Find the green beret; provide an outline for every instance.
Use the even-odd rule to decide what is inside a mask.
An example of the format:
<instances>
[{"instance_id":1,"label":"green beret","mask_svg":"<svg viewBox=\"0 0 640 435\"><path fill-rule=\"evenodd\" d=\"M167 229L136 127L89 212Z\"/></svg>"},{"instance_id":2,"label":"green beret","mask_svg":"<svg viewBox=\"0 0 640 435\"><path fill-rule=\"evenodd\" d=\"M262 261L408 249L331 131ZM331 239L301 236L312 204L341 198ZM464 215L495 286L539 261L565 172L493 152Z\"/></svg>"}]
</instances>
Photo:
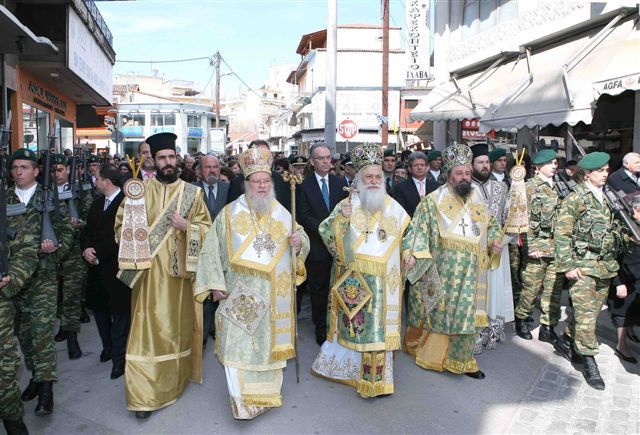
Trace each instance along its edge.
<instances>
[{"instance_id":1,"label":"green beret","mask_svg":"<svg viewBox=\"0 0 640 435\"><path fill-rule=\"evenodd\" d=\"M502 157L506 156L506 150L502 148L496 148L492 150L488 154L490 162L494 162L501 158Z\"/></svg>"},{"instance_id":2,"label":"green beret","mask_svg":"<svg viewBox=\"0 0 640 435\"><path fill-rule=\"evenodd\" d=\"M384 157L395 157L395 151L392 149L386 149L384 152Z\"/></svg>"},{"instance_id":3,"label":"green beret","mask_svg":"<svg viewBox=\"0 0 640 435\"><path fill-rule=\"evenodd\" d=\"M93 154L90 154L88 157L88 163L99 163L99 161L100 161L98 156Z\"/></svg>"},{"instance_id":4,"label":"green beret","mask_svg":"<svg viewBox=\"0 0 640 435\"><path fill-rule=\"evenodd\" d=\"M11 162L15 160L29 160L35 162L39 161L38 160L36 153L26 148L21 148L17 150L16 150L10 159Z\"/></svg>"},{"instance_id":5,"label":"green beret","mask_svg":"<svg viewBox=\"0 0 640 435\"><path fill-rule=\"evenodd\" d=\"M427 156L428 163L442 156L442 152L438 150L434 150L430 152L429 152Z\"/></svg>"},{"instance_id":6,"label":"green beret","mask_svg":"<svg viewBox=\"0 0 640 435\"><path fill-rule=\"evenodd\" d=\"M555 159L556 159L557 155L555 151L551 149L544 149L537 152L534 156L532 162L533 165L542 165L550 162Z\"/></svg>"},{"instance_id":7,"label":"green beret","mask_svg":"<svg viewBox=\"0 0 640 435\"><path fill-rule=\"evenodd\" d=\"M582 169L587 170L593 170L598 169L602 167L609 162L610 158L609 154L602 152L593 152L588 154L587 154L580 160L579 165Z\"/></svg>"},{"instance_id":8,"label":"green beret","mask_svg":"<svg viewBox=\"0 0 640 435\"><path fill-rule=\"evenodd\" d=\"M54 166L55 165L68 165L68 160L66 156L63 155L65 154L53 154L52 158Z\"/></svg>"}]
</instances>

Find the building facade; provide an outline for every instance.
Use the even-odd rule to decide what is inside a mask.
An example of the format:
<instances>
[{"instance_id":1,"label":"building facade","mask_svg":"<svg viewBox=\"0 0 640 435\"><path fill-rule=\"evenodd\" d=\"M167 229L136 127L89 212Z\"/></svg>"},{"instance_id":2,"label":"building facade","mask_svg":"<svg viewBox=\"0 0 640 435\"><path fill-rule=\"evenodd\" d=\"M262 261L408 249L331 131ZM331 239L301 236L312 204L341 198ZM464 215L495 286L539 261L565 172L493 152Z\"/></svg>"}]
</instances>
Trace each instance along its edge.
<instances>
[{"instance_id":1,"label":"building facade","mask_svg":"<svg viewBox=\"0 0 640 435\"><path fill-rule=\"evenodd\" d=\"M95 113L95 107L107 107L111 104L112 80L112 70L115 59L112 35L94 3L89 0L53 0L45 2L37 2L16 0L3 2L0 6L1 104L1 124L5 125L10 113L11 150L23 147L36 151L53 147L58 151L73 147L77 140L78 119L86 113Z\"/></svg>"}]
</instances>

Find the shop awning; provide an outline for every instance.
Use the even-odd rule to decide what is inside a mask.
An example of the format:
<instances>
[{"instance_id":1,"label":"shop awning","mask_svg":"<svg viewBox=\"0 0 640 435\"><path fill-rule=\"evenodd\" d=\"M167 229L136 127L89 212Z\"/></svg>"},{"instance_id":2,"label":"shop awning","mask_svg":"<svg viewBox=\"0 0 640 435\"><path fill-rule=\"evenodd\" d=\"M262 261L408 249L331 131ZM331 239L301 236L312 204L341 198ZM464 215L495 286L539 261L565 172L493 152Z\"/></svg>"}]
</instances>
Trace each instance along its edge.
<instances>
[{"instance_id":1,"label":"shop awning","mask_svg":"<svg viewBox=\"0 0 640 435\"><path fill-rule=\"evenodd\" d=\"M54 45L48 37L37 36L5 7L0 5L0 41L0 53L10 53L15 54L28 53L29 55L50 54L56 54L60 50Z\"/></svg>"},{"instance_id":2,"label":"shop awning","mask_svg":"<svg viewBox=\"0 0 640 435\"><path fill-rule=\"evenodd\" d=\"M630 20L623 23L550 48L532 52L529 61L521 58L513 68L512 74L519 77L520 86L509 88L489 106L480 120L480 130L483 131L552 125L558 126L564 123L574 125L580 122L591 124L597 98L592 86L595 78L600 77L607 65L606 60L612 56L633 30L634 21ZM588 44L598 40L600 41L594 48ZM628 60L636 63L637 55Z\"/></svg>"},{"instance_id":3,"label":"shop awning","mask_svg":"<svg viewBox=\"0 0 640 435\"><path fill-rule=\"evenodd\" d=\"M432 90L411 112L409 116L409 120L424 120L433 121L475 119L481 117L495 97L499 96L505 85L504 79L509 79L509 73L502 64L509 56L513 57L514 53L506 53L485 70L459 79L452 77L449 81L436 86Z\"/></svg>"},{"instance_id":4,"label":"shop awning","mask_svg":"<svg viewBox=\"0 0 640 435\"><path fill-rule=\"evenodd\" d=\"M616 47L616 52L611 58L603 72L598 79L594 81L593 88L597 96L604 94L613 95L617 95L627 90L640 90L640 31L633 29L630 33L625 41L618 47Z\"/></svg>"}]
</instances>

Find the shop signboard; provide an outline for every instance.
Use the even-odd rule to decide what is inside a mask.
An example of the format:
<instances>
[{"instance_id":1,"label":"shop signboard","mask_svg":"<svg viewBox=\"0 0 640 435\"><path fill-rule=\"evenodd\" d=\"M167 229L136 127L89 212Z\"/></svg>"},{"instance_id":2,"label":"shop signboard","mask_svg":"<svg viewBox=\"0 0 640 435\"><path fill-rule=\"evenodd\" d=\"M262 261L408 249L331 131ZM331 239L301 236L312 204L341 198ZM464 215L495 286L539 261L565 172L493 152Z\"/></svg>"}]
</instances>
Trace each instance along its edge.
<instances>
[{"instance_id":1,"label":"shop signboard","mask_svg":"<svg viewBox=\"0 0 640 435\"><path fill-rule=\"evenodd\" d=\"M226 147L226 132L224 128L210 128L209 131L210 147L210 151L219 153L224 154Z\"/></svg>"},{"instance_id":2,"label":"shop signboard","mask_svg":"<svg viewBox=\"0 0 640 435\"><path fill-rule=\"evenodd\" d=\"M192 137L201 138L203 137L203 129L199 127L189 127L188 130L188 137Z\"/></svg>"},{"instance_id":3,"label":"shop signboard","mask_svg":"<svg viewBox=\"0 0 640 435\"><path fill-rule=\"evenodd\" d=\"M424 80L429 79L430 36L427 25L429 10L428 6L430 2L427 0L405 0L406 48L405 52L407 60L406 81Z\"/></svg>"}]
</instances>

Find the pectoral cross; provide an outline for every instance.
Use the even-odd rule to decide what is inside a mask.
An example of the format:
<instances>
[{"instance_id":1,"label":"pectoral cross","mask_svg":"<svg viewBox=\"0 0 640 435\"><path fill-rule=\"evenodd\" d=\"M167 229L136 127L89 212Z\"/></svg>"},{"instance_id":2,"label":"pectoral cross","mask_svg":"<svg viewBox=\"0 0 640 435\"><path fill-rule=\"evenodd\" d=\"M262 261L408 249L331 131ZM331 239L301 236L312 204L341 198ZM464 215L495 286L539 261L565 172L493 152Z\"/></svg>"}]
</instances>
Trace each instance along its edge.
<instances>
[{"instance_id":1,"label":"pectoral cross","mask_svg":"<svg viewBox=\"0 0 640 435\"><path fill-rule=\"evenodd\" d=\"M463 219L462 217L461 222L459 225L461 226L463 232L463 236L466 236L466 231L465 231L468 224L465 223L464 218Z\"/></svg>"}]
</instances>

